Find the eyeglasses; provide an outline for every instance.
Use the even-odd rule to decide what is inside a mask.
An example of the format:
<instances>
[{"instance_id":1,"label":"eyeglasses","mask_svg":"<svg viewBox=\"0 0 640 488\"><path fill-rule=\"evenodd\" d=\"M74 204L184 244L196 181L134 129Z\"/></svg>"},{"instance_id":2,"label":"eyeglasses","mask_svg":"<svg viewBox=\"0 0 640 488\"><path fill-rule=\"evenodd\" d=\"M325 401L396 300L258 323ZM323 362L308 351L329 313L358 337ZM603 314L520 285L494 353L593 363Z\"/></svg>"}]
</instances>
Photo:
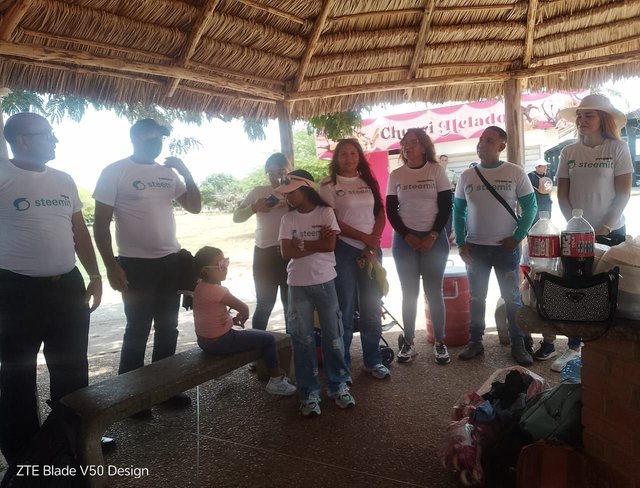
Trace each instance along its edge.
<instances>
[{"instance_id":1,"label":"eyeglasses","mask_svg":"<svg viewBox=\"0 0 640 488\"><path fill-rule=\"evenodd\" d=\"M400 146L403 147L413 147L419 145L419 141L417 140L404 140L400 141Z\"/></svg>"},{"instance_id":2,"label":"eyeglasses","mask_svg":"<svg viewBox=\"0 0 640 488\"><path fill-rule=\"evenodd\" d=\"M228 268L230 262L229 258L225 258L218 261L217 265L213 265L205 266L202 268L209 269L213 269L224 270Z\"/></svg>"},{"instance_id":3,"label":"eyeglasses","mask_svg":"<svg viewBox=\"0 0 640 488\"><path fill-rule=\"evenodd\" d=\"M55 141L57 139L53 131L45 131L47 132L43 132L25 133L20 135L25 136L35 136L40 135L45 136L46 139L51 142Z\"/></svg>"}]
</instances>

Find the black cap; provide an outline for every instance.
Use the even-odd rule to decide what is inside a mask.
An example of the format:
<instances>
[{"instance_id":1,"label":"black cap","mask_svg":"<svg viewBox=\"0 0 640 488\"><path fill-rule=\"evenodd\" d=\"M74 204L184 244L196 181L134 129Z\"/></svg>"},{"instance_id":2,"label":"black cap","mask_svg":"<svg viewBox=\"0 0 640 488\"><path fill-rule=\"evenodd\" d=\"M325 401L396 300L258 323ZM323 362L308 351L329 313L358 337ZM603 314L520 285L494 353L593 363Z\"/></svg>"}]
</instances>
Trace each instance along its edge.
<instances>
[{"instance_id":1,"label":"black cap","mask_svg":"<svg viewBox=\"0 0 640 488\"><path fill-rule=\"evenodd\" d=\"M150 118L146 118L136 121L132 126L130 130L130 135L131 137L139 135L143 133L156 130L160 132L164 136L170 136L170 129L166 127L159 124L154 120Z\"/></svg>"}]
</instances>

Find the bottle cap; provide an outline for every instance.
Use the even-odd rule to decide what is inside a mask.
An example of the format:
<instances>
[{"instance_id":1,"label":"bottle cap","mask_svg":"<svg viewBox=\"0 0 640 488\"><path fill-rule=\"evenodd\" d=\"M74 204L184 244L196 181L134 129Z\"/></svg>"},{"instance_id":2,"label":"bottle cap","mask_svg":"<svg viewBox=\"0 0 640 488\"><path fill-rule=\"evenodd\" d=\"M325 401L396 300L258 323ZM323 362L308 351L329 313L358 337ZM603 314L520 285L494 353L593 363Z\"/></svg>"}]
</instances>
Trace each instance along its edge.
<instances>
[{"instance_id":1,"label":"bottle cap","mask_svg":"<svg viewBox=\"0 0 640 488\"><path fill-rule=\"evenodd\" d=\"M572 217L582 217L583 215L583 210L581 209L573 209L572 212Z\"/></svg>"},{"instance_id":2,"label":"bottle cap","mask_svg":"<svg viewBox=\"0 0 640 488\"><path fill-rule=\"evenodd\" d=\"M540 211L539 214L539 219L547 219L547 221L550 217L550 215L548 211Z\"/></svg>"}]
</instances>

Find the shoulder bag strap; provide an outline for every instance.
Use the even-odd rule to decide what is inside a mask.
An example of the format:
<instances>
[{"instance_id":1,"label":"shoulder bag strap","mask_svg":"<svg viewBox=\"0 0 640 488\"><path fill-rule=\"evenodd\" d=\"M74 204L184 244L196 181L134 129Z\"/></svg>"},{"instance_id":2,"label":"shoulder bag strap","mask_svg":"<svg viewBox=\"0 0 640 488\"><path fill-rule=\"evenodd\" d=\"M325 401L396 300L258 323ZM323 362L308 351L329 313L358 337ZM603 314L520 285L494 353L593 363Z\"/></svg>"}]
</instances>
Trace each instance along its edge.
<instances>
[{"instance_id":1,"label":"shoulder bag strap","mask_svg":"<svg viewBox=\"0 0 640 488\"><path fill-rule=\"evenodd\" d=\"M516 222L517 223L519 222L519 218L514 211L504 199L486 179L482 174L478 168L478 164L474 168L480 179L481 179L485 186L502 206L506 209Z\"/></svg>"}]
</instances>

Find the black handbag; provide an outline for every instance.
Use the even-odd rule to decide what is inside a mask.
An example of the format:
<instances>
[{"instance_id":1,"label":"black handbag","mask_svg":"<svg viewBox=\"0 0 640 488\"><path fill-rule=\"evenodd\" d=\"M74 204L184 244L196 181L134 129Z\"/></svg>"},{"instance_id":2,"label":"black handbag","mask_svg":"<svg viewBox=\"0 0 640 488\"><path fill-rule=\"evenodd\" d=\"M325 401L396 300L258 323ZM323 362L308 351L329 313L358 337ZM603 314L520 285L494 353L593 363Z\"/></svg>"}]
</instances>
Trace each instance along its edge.
<instances>
[{"instance_id":1,"label":"black handbag","mask_svg":"<svg viewBox=\"0 0 640 488\"><path fill-rule=\"evenodd\" d=\"M534 281L526 274L537 300L537 312L543 319L558 321L603 322L612 320L617 309L617 297L619 278L619 268L615 267L605 273L600 273L592 276L569 279L556 276L546 272L539 273Z\"/></svg>"}]
</instances>

